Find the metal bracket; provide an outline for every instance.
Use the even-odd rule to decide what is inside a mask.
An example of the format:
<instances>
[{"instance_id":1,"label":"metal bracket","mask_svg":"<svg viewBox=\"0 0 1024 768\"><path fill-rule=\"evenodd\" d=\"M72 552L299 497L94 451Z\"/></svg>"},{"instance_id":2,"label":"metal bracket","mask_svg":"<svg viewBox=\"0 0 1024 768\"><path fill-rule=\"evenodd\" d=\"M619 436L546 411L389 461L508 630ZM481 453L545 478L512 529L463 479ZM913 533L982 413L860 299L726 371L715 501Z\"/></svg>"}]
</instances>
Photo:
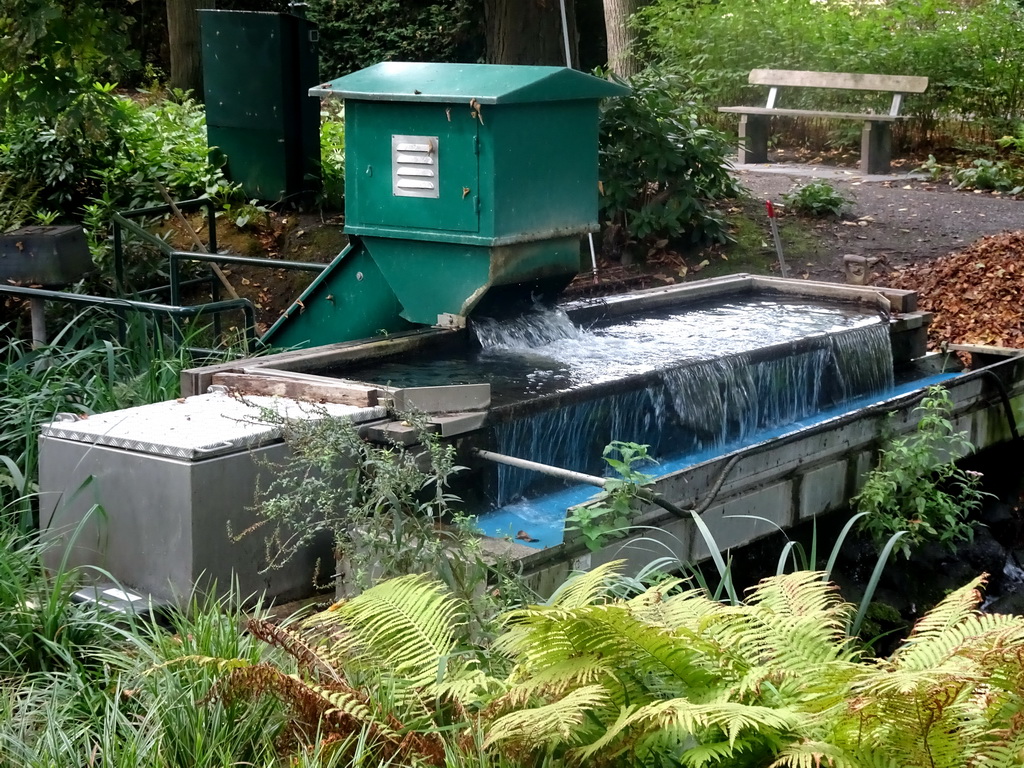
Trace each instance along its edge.
<instances>
[{"instance_id":1,"label":"metal bracket","mask_svg":"<svg viewBox=\"0 0 1024 768\"><path fill-rule=\"evenodd\" d=\"M466 316L449 313L442 313L438 315L437 322L435 327L454 329L464 329L467 324Z\"/></svg>"}]
</instances>

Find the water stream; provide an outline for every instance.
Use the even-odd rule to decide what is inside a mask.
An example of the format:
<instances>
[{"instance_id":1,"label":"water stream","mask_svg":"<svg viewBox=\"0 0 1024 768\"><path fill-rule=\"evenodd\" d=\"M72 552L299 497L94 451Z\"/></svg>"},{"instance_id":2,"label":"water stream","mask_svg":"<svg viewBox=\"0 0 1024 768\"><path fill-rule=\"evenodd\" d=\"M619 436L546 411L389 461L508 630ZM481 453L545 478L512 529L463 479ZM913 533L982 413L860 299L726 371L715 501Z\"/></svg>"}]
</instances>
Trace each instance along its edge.
<instances>
[{"instance_id":1,"label":"water stream","mask_svg":"<svg viewBox=\"0 0 1024 768\"><path fill-rule=\"evenodd\" d=\"M666 473L895 395L888 324L874 312L843 305L758 298L630 315L583 327L561 310L542 309L508 320L477 319L472 327L475 344L448 354L426 353L367 367L365 376L397 387L489 382L492 388L489 446L500 452L564 468L602 475L602 449L614 439L646 444L659 460L658 474ZM541 547L561 543L565 508L593 495L593 488L567 488L538 474L501 465L482 483L495 508L479 520L489 535L507 535L525 527ZM360 371L348 369L343 375L360 379Z\"/></svg>"}]
</instances>

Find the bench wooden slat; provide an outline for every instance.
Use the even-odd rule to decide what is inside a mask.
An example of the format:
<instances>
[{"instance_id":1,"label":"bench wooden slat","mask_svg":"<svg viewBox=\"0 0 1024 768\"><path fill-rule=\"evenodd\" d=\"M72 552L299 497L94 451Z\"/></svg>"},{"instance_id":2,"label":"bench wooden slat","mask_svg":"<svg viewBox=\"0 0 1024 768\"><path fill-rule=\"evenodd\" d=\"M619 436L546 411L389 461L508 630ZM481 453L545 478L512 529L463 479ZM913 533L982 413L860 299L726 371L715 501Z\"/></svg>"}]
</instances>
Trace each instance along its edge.
<instances>
[{"instance_id":1,"label":"bench wooden slat","mask_svg":"<svg viewBox=\"0 0 1024 768\"><path fill-rule=\"evenodd\" d=\"M797 109L777 108L734 106L730 107L719 107L718 112L760 115L805 117L813 117L870 121L875 122L895 122L910 119L910 116L866 113L848 113Z\"/></svg>"},{"instance_id":2,"label":"bench wooden slat","mask_svg":"<svg viewBox=\"0 0 1024 768\"><path fill-rule=\"evenodd\" d=\"M754 85L810 87L856 90L897 92L898 93L923 93L928 87L928 77L825 72L761 69L754 69L749 73L748 82Z\"/></svg>"}]
</instances>

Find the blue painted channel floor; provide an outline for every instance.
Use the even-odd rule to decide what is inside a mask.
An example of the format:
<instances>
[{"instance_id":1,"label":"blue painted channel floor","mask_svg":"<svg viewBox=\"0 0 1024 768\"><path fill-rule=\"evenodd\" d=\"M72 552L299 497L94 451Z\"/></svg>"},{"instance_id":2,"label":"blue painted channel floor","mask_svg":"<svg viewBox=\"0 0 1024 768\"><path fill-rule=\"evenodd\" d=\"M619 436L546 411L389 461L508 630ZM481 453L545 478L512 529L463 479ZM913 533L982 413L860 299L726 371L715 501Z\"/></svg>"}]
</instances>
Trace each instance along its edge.
<instances>
[{"instance_id":1,"label":"blue painted channel floor","mask_svg":"<svg viewBox=\"0 0 1024 768\"><path fill-rule=\"evenodd\" d=\"M535 541L528 543L524 541L519 542L536 549L543 549L561 544L564 536L565 513L568 508L586 501L598 492L592 485L576 485L531 499L521 499L485 513L478 518L477 526L485 535L496 538L515 538L520 531L526 531ZM922 389L957 377L956 372L934 375L899 384L883 393L858 398L805 419L774 428L762 430L745 438L698 452L660 459L652 469L662 476L687 468L749 446L765 442Z\"/></svg>"}]
</instances>

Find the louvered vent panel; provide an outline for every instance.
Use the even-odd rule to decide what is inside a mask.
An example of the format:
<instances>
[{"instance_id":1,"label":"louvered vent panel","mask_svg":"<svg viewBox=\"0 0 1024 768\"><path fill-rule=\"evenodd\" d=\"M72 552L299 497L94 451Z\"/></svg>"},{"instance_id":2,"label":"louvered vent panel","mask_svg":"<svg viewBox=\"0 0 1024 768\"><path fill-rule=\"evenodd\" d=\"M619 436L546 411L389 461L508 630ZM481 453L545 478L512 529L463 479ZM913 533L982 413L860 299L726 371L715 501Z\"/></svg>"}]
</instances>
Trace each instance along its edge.
<instances>
[{"instance_id":1,"label":"louvered vent panel","mask_svg":"<svg viewBox=\"0 0 1024 768\"><path fill-rule=\"evenodd\" d=\"M436 136L424 136L392 135L392 169L393 195L403 197L437 198L439 194L437 152L438 140Z\"/></svg>"}]
</instances>

